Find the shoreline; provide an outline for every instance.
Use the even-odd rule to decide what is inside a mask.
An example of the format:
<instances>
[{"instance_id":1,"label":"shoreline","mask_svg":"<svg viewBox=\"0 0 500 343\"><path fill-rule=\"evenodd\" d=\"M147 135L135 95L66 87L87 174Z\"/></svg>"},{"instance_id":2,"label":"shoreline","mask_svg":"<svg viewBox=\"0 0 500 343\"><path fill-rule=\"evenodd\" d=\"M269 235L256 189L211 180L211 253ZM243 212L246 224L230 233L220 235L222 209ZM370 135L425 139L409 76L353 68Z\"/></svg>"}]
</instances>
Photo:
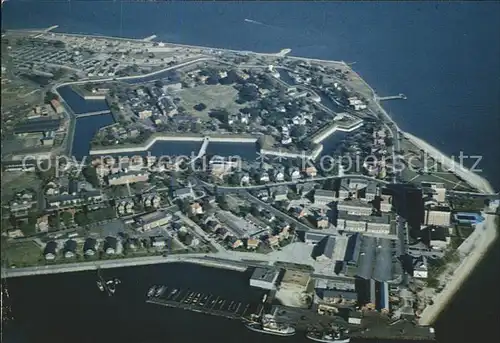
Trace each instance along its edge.
<instances>
[{"instance_id":1,"label":"shoreline","mask_svg":"<svg viewBox=\"0 0 500 343\"><path fill-rule=\"evenodd\" d=\"M420 319L421 325L428 325L434 321L437 317L446 307L449 302L460 288L463 283L486 254L490 247L497 238L498 234L495 226L494 217L488 214L484 224L484 232L481 233L480 242L476 242L474 249L464 258L462 262L453 273L451 280L446 284L441 293L437 294L433 305L428 305L424 310ZM374 103L375 105L389 122L393 123L395 128L399 131L418 147L426 151L432 157L437 160L439 159L446 167L455 165L454 161L448 156L440 151L424 140L402 130L399 127L376 99L376 93L372 87L356 72L346 63L342 61L324 60L307 58L296 56L286 56L286 58L292 59L325 63L341 64L347 69L372 93L372 97L369 101ZM465 181L480 191L487 193L495 193L489 182L484 178L465 168L462 167L452 170ZM197 49L206 49L210 50L234 52L242 54L247 53L255 54L261 56L272 56L277 58L284 57L277 54L271 54L224 49L209 47L193 46L174 43L164 43L169 46ZM115 39L129 41L138 41L151 44L152 43L139 39L135 39L94 35L56 33L54 34L82 37L95 37L105 39ZM88 82L101 82L113 80L112 77L107 79L78 81L62 85L76 84ZM165 69L145 75L125 77L115 79L131 79L150 76L163 72ZM56 94L58 94L57 90L61 85L55 85ZM142 264L151 264L155 262L146 261ZM200 57L196 62L205 59ZM187 64L195 62L184 62ZM183 64L176 66L180 68ZM475 228L480 229L482 225Z\"/></svg>"},{"instance_id":2,"label":"shoreline","mask_svg":"<svg viewBox=\"0 0 500 343\"><path fill-rule=\"evenodd\" d=\"M205 259L205 254L200 254L200 256L188 256L181 254L177 255L169 255L168 257L158 256L137 257L109 260L67 263L34 267L14 268L5 268L2 272L1 279L5 279L30 276L34 276L89 271L100 269L109 269L130 267L147 265L171 263L187 263L203 265L207 267L227 269L237 271L243 271L248 268L241 265L236 261L220 259L215 260L211 259Z\"/></svg>"},{"instance_id":3,"label":"shoreline","mask_svg":"<svg viewBox=\"0 0 500 343\"><path fill-rule=\"evenodd\" d=\"M466 282L476 267L483 259L487 254L490 248L498 237L494 215L487 215L484 225L485 227L480 238L479 247L477 244L477 239L473 250L467 255L456 269L452 272L453 277L446 284L440 293L439 293L433 298L434 304L426 306L421 315L419 321L420 325L432 325L438 317L446 308L455 295L460 289L464 282ZM479 227L474 230L480 229Z\"/></svg>"}]
</instances>

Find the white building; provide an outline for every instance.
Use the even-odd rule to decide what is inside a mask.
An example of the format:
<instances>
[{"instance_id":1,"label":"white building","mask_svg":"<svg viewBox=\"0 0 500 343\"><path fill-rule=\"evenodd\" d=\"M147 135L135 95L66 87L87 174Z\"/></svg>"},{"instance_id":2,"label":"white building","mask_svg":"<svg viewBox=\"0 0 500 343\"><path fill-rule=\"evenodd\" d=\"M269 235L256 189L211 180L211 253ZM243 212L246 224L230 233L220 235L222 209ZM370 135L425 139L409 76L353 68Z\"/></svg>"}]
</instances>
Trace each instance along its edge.
<instances>
[{"instance_id":1,"label":"white building","mask_svg":"<svg viewBox=\"0 0 500 343\"><path fill-rule=\"evenodd\" d=\"M268 290L272 290L276 289L276 282L278 278L279 274L278 270L262 268L256 268L252 275L250 279L250 286L264 289Z\"/></svg>"}]
</instances>

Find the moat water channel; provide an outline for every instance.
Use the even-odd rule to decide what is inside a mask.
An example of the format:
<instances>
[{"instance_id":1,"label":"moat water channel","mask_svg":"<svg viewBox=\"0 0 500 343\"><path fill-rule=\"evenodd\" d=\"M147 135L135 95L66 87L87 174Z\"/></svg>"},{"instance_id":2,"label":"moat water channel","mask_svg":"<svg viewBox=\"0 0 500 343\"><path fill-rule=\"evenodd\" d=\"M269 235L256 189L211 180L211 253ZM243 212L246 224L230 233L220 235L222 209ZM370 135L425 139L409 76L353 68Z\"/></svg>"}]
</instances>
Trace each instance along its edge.
<instances>
[{"instance_id":1,"label":"moat water channel","mask_svg":"<svg viewBox=\"0 0 500 343\"><path fill-rule=\"evenodd\" d=\"M110 109L104 100L87 100L83 98L69 86L62 86L57 90L76 116L76 120L74 137L72 149L72 155L80 160L89 155L91 142L96 133L103 127L110 125L114 123L114 117L110 114L105 114L78 118L78 114L108 110ZM156 156L196 156L201 146L201 142L171 141L159 141L146 151L128 152L113 155L130 156L138 155L145 156L149 155ZM258 159L258 155L257 146L253 143L249 143L233 142L229 143L223 142L210 142L207 148L207 155L234 156L238 156L246 160L254 160ZM322 156L330 154L345 137L345 133L339 132L335 132L322 142L324 148L322 152ZM166 71L158 74L130 80L125 80L126 83L135 84L149 82L166 77L172 72ZM323 104L333 110L336 110L336 105L322 93L321 95ZM284 81L290 84L294 84L293 79L285 72L281 71L280 74L285 78Z\"/></svg>"}]
</instances>

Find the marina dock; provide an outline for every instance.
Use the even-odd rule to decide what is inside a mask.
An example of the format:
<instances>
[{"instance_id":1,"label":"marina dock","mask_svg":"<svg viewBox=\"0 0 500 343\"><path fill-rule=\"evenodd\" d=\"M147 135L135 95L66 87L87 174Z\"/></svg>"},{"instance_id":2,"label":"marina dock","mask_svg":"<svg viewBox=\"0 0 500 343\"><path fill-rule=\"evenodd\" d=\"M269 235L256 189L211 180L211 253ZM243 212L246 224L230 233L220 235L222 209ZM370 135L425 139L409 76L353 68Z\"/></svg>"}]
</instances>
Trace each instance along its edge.
<instances>
[{"instance_id":1,"label":"marina dock","mask_svg":"<svg viewBox=\"0 0 500 343\"><path fill-rule=\"evenodd\" d=\"M244 302L244 301L228 299L222 296L194 291L187 289L177 289L170 287L165 289L157 296L151 296L145 301L148 303L197 312L233 319L243 319L248 317L252 314L259 312L263 304Z\"/></svg>"}]
</instances>

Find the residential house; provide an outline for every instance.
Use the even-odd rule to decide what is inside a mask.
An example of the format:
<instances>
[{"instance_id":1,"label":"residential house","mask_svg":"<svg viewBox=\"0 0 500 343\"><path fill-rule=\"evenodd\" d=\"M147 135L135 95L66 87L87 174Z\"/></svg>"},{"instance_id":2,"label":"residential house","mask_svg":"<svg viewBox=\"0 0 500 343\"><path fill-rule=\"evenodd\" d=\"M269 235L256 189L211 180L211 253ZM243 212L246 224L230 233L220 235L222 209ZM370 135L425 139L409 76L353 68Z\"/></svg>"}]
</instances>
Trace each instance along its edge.
<instances>
[{"instance_id":1,"label":"residential house","mask_svg":"<svg viewBox=\"0 0 500 343\"><path fill-rule=\"evenodd\" d=\"M260 240L256 239L253 239L251 238L247 240L247 249L249 250L253 250L257 249L260 244Z\"/></svg>"},{"instance_id":2,"label":"residential house","mask_svg":"<svg viewBox=\"0 0 500 343\"><path fill-rule=\"evenodd\" d=\"M142 197L143 205L147 208L160 208L161 198L159 194L144 194L146 195L142 195Z\"/></svg>"},{"instance_id":3,"label":"residential house","mask_svg":"<svg viewBox=\"0 0 500 343\"><path fill-rule=\"evenodd\" d=\"M330 224L329 223L328 217L327 217L323 215L318 215L314 218L316 225L316 227L319 229L324 229L328 228Z\"/></svg>"},{"instance_id":4,"label":"residential house","mask_svg":"<svg viewBox=\"0 0 500 343\"><path fill-rule=\"evenodd\" d=\"M243 241L240 239L236 239L231 245L232 249L236 249L244 245Z\"/></svg>"},{"instance_id":5,"label":"residential house","mask_svg":"<svg viewBox=\"0 0 500 343\"><path fill-rule=\"evenodd\" d=\"M43 215L38 218L37 219L36 228L37 232L48 232L49 227L48 222L48 215Z\"/></svg>"},{"instance_id":6,"label":"residential house","mask_svg":"<svg viewBox=\"0 0 500 343\"><path fill-rule=\"evenodd\" d=\"M117 252L118 242L117 238L109 236L107 236L104 241L104 249L105 253L109 255L113 255Z\"/></svg>"},{"instance_id":7,"label":"residential house","mask_svg":"<svg viewBox=\"0 0 500 343\"><path fill-rule=\"evenodd\" d=\"M174 194L176 198L183 200L186 199L193 199L195 198L195 194L192 188L193 187L184 187L186 188L182 188L175 190Z\"/></svg>"},{"instance_id":8,"label":"residential house","mask_svg":"<svg viewBox=\"0 0 500 343\"><path fill-rule=\"evenodd\" d=\"M83 250L85 256L94 256L97 251L97 243L96 239L92 238L87 238L84 243Z\"/></svg>"},{"instance_id":9,"label":"residential house","mask_svg":"<svg viewBox=\"0 0 500 343\"><path fill-rule=\"evenodd\" d=\"M282 168L279 168L274 170L273 179L276 182L280 182L284 181L285 174L284 173Z\"/></svg>"},{"instance_id":10,"label":"residential house","mask_svg":"<svg viewBox=\"0 0 500 343\"><path fill-rule=\"evenodd\" d=\"M369 202L375 200L376 197L378 192L378 185L374 182L369 182L366 187L361 190L360 192L361 194L358 193L359 197L362 201Z\"/></svg>"},{"instance_id":11,"label":"residential house","mask_svg":"<svg viewBox=\"0 0 500 343\"><path fill-rule=\"evenodd\" d=\"M280 240L278 236L269 236L268 239L268 244L272 247L279 247Z\"/></svg>"},{"instance_id":12,"label":"residential house","mask_svg":"<svg viewBox=\"0 0 500 343\"><path fill-rule=\"evenodd\" d=\"M314 193L314 205L320 206L324 206L329 204L336 200L335 194L333 191L329 190L320 189L316 189Z\"/></svg>"},{"instance_id":13,"label":"residential house","mask_svg":"<svg viewBox=\"0 0 500 343\"><path fill-rule=\"evenodd\" d=\"M53 260L56 258L57 254L58 246L57 242L53 241L49 241L46 245L43 253L46 260Z\"/></svg>"},{"instance_id":14,"label":"residential house","mask_svg":"<svg viewBox=\"0 0 500 343\"><path fill-rule=\"evenodd\" d=\"M242 173L240 180L240 184L244 184L248 185L250 182L250 177L248 173Z\"/></svg>"},{"instance_id":15,"label":"residential house","mask_svg":"<svg viewBox=\"0 0 500 343\"><path fill-rule=\"evenodd\" d=\"M169 239L163 236L152 236L154 237L150 237L151 241L151 246L155 248L161 249L166 247Z\"/></svg>"},{"instance_id":16,"label":"residential house","mask_svg":"<svg viewBox=\"0 0 500 343\"><path fill-rule=\"evenodd\" d=\"M287 198L288 192L288 187L284 186L279 186L281 187L275 187L272 191L274 201L284 201L288 200L288 196Z\"/></svg>"},{"instance_id":17,"label":"residential house","mask_svg":"<svg viewBox=\"0 0 500 343\"><path fill-rule=\"evenodd\" d=\"M297 218L299 218L299 219L305 216L307 213L303 207L301 206L294 206L289 209L290 213Z\"/></svg>"},{"instance_id":18,"label":"residential house","mask_svg":"<svg viewBox=\"0 0 500 343\"><path fill-rule=\"evenodd\" d=\"M80 197L80 195L68 194L60 194L62 195L47 196L46 199L47 207L52 208L64 208L77 206L81 205L84 201L85 200Z\"/></svg>"},{"instance_id":19,"label":"residential house","mask_svg":"<svg viewBox=\"0 0 500 343\"><path fill-rule=\"evenodd\" d=\"M265 183L270 181L269 175L267 171L263 171L259 174L258 179L261 183Z\"/></svg>"},{"instance_id":20,"label":"residential house","mask_svg":"<svg viewBox=\"0 0 500 343\"><path fill-rule=\"evenodd\" d=\"M308 177L316 177L317 175L317 171L316 167L312 166L309 166L303 169L304 174Z\"/></svg>"},{"instance_id":21,"label":"residential house","mask_svg":"<svg viewBox=\"0 0 500 343\"><path fill-rule=\"evenodd\" d=\"M297 184L296 187L297 195L298 193L301 197L305 197L308 194L313 190L315 189L315 185L312 183L300 183L302 184Z\"/></svg>"},{"instance_id":22,"label":"residential house","mask_svg":"<svg viewBox=\"0 0 500 343\"><path fill-rule=\"evenodd\" d=\"M301 175L299 169L295 167L291 167L293 168L289 168L288 172L289 176L292 181L295 181L301 178Z\"/></svg>"},{"instance_id":23,"label":"residential house","mask_svg":"<svg viewBox=\"0 0 500 343\"><path fill-rule=\"evenodd\" d=\"M197 202L193 202L195 203L190 204L190 211L192 215L203 214L203 208L201 204Z\"/></svg>"},{"instance_id":24,"label":"residential house","mask_svg":"<svg viewBox=\"0 0 500 343\"><path fill-rule=\"evenodd\" d=\"M67 258L71 258L75 256L76 255L77 243L75 240L71 239L70 239L66 241L64 245L64 257Z\"/></svg>"},{"instance_id":25,"label":"residential house","mask_svg":"<svg viewBox=\"0 0 500 343\"><path fill-rule=\"evenodd\" d=\"M216 235L222 240L226 240L231 234L226 228L222 227L219 226L215 231Z\"/></svg>"},{"instance_id":26,"label":"residential house","mask_svg":"<svg viewBox=\"0 0 500 343\"><path fill-rule=\"evenodd\" d=\"M259 192L258 190L257 197L263 201L267 201L269 198L269 192L266 190L260 190Z\"/></svg>"}]
</instances>

